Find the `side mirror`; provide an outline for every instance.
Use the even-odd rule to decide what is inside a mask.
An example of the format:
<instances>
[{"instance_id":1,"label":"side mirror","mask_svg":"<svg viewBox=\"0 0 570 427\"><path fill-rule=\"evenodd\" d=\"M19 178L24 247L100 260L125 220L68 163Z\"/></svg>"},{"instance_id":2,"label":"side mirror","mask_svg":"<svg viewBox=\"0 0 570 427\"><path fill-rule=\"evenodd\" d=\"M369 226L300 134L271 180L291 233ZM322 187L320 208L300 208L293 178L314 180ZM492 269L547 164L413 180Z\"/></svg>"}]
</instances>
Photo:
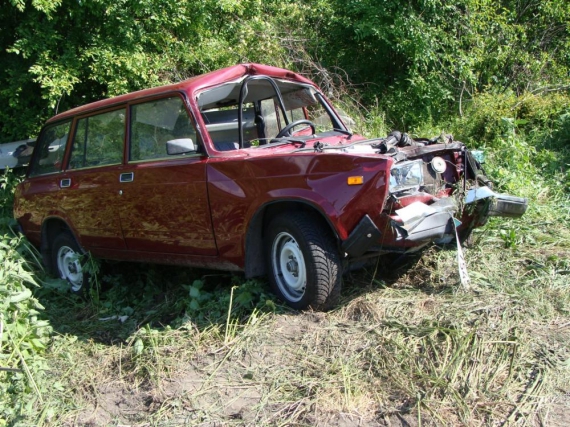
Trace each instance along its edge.
<instances>
[{"instance_id":1,"label":"side mirror","mask_svg":"<svg viewBox=\"0 0 570 427\"><path fill-rule=\"evenodd\" d=\"M170 140L166 142L166 146L167 154L170 155L185 154L183 153L196 152L197 150L197 146L191 138L182 138L178 139Z\"/></svg>"}]
</instances>

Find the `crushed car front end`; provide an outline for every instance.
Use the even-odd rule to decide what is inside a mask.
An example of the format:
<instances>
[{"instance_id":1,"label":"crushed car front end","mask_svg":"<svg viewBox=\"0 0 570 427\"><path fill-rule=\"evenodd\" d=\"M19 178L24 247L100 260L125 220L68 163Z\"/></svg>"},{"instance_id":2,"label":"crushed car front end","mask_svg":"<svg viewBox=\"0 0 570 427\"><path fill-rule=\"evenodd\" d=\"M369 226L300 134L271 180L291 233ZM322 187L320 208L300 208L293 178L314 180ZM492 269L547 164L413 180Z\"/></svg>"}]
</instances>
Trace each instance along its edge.
<instances>
[{"instance_id":1,"label":"crushed car front end","mask_svg":"<svg viewBox=\"0 0 570 427\"><path fill-rule=\"evenodd\" d=\"M462 242L468 238L474 228L484 225L490 216L519 217L525 213L528 203L526 199L494 192L491 181L487 178L481 164L462 142L456 141L450 136L431 139L414 140L398 132L394 132L385 138L359 142L346 151L362 151L365 146L383 157L392 158L387 195L380 214L363 217L342 245L346 256L353 258L384 252L412 252L430 243L446 244L458 239Z\"/></svg>"},{"instance_id":2,"label":"crushed car front end","mask_svg":"<svg viewBox=\"0 0 570 427\"><path fill-rule=\"evenodd\" d=\"M224 79L215 84L201 85L190 97L208 158L208 193L214 233L217 239L220 257L244 270L247 277L266 274L275 293L293 308L328 309L338 303L344 268L361 260L387 253L411 253L431 243L447 243L467 239L473 229L482 225L493 215L516 217L522 215L528 206L525 199L495 193L480 164L463 143L444 136L432 139L415 139L396 131L384 138L367 139L352 132L346 124L350 120L336 109L316 85L305 78L285 70L251 64L245 65L240 74L223 72Z\"/></svg>"}]
</instances>

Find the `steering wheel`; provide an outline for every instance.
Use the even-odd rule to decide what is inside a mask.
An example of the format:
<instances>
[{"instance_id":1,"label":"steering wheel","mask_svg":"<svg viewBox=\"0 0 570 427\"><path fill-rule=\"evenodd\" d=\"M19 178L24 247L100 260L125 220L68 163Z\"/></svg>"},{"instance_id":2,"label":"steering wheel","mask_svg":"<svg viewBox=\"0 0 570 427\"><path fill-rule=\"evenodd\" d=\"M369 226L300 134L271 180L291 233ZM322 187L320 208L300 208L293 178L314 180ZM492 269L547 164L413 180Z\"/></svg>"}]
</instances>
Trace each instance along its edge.
<instances>
[{"instance_id":1,"label":"steering wheel","mask_svg":"<svg viewBox=\"0 0 570 427\"><path fill-rule=\"evenodd\" d=\"M311 120L301 119L303 120L298 120L290 123L283 128L277 135L275 138L281 138L289 136L291 136L291 130L295 127L302 124L305 124L310 126L312 130L312 133L315 134L316 132L316 128L313 122L309 121Z\"/></svg>"}]
</instances>

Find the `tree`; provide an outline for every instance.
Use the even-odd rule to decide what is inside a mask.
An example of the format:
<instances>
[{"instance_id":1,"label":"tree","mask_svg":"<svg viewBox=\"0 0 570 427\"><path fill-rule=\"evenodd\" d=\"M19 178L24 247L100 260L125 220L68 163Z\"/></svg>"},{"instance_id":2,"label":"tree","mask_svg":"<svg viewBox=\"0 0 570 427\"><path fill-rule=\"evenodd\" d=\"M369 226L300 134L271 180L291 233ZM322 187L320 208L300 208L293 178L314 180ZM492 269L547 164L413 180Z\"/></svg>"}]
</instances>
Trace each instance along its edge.
<instances>
[{"instance_id":1,"label":"tree","mask_svg":"<svg viewBox=\"0 0 570 427\"><path fill-rule=\"evenodd\" d=\"M3 0L0 39L0 60L3 66L0 70L0 100L4 106L0 111L0 141L12 140L35 135L45 119L60 111L95 100L169 82L240 62L259 61L278 65L283 56L276 30L282 20L297 21L303 8L292 2L249 0L190 0L183 2L174 2L167 0L8 0Z\"/></svg>"},{"instance_id":2,"label":"tree","mask_svg":"<svg viewBox=\"0 0 570 427\"><path fill-rule=\"evenodd\" d=\"M342 66L356 81L372 83L367 92L369 100L377 96L382 107L389 112L392 122L404 127L409 123L458 113L460 99L488 89L499 91L512 90L517 93L534 89L539 86L567 84L570 68L570 3L564 0L505 0L498 2L490 0L414 0L407 2L392 0L334 0L334 20L320 33L326 40L327 49L336 53L327 58L327 63Z\"/></svg>"}]
</instances>

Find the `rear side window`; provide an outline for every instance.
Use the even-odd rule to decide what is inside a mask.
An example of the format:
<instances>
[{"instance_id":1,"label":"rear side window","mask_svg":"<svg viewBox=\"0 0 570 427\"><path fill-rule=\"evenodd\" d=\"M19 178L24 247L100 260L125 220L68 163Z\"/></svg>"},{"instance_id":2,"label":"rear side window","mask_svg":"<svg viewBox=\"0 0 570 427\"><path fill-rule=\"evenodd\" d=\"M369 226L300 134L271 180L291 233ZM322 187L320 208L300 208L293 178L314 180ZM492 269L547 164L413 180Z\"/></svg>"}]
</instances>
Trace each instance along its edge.
<instances>
[{"instance_id":1,"label":"rear side window","mask_svg":"<svg viewBox=\"0 0 570 427\"><path fill-rule=\"evenodd\" d=\"M30 166L30 176L34 176L52 173L61 170L61 166L67 143L71 121L47 126L44 130L36 144L34 149L36 152L34 156L33 162Z\"/></svg>"},{"instance_id":2,"label":"rear side window","mask_svg":"<svg viewBox=\"0 0 570 427\"><path fill-rule=\"evenodd\" d=\"M186 109L183 101L180 97L176 96L143 103L131 106L131 124L130 161L138 161L170 157L167 152L166 143L171 140L182 139L191 139L197 145L196 133Z\"/></svg>"},{"instance_id":3,"label":"rear side window","mask_svg":"<svg viewBox=\"0 0 570 427\"><path fill-rule=\"evenodd\" d=\"M125 110L121 109L84 118L78 120L75 133L69 165L69 169L75 169L94 166L98 166L118 164L122 163L123 157L123 152L125 128Z\"/></svg>"}]
</instances>

